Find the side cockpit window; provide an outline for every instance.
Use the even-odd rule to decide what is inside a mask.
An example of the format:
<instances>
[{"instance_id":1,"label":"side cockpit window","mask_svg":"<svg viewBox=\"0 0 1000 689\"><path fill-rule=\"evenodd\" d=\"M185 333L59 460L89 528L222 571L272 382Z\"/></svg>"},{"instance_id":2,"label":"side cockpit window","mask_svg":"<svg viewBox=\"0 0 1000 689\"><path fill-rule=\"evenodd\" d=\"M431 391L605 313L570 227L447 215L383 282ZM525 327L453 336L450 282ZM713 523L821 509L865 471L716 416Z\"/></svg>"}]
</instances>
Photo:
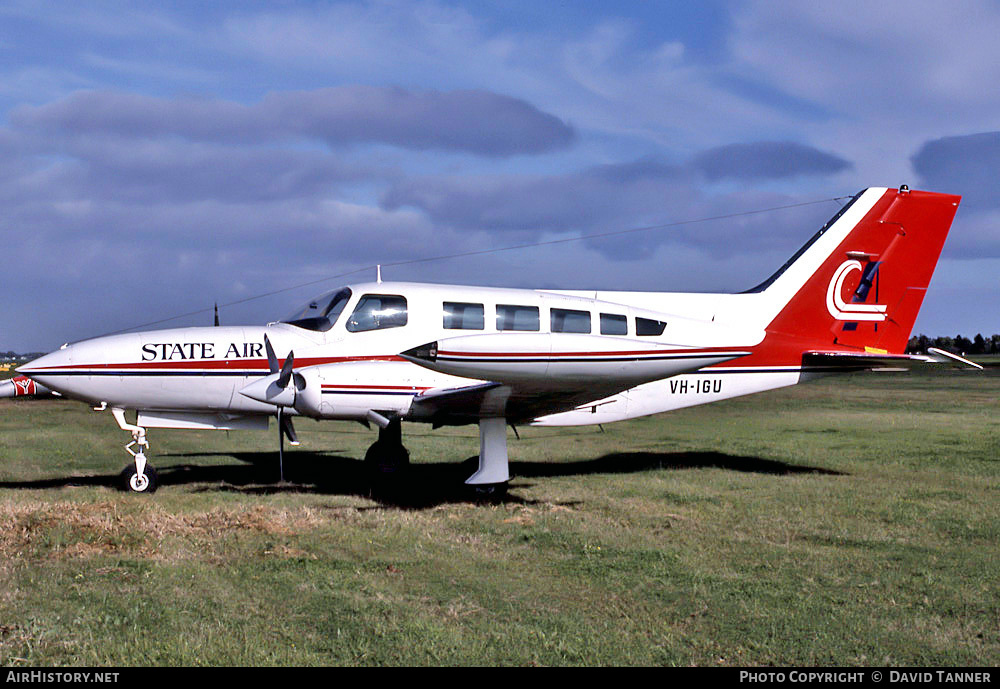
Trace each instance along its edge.
<instances>
[{"instance_id":1,"label":"side cockpit window","mask_svg":"<svg viewBox=\"0 0 1000 689\"><path fill-rule=\"evenodd\" d=\"M352 294L351 289L343 288L319 296L308 303L282 322L298 327L319 332L329 331L333 326L349 301Z\"/></svg>"},{"instance_id":2,"label":"side cockpit window","mask_svg":"<svg viewBox=\"0 0 1000 689\"><path fill-rule=\"evenodd\" d=\"M369 294L363 296L347 322L346 327L349 332L359 332L405 326L407 322L407 302L405 297L396 295L375 295Z\"/></svg>"},{"instance_id":3,"label":"side cockpit window","mask_svg":"<svg viewBox=\"0 0 1000 689\"><path fill-rule=\"evenodd\" d=\"M641 336L657 336L662 335L667 324L662 321L637 317L636 320L636 335Z\"/></svg>"}]
</instances>

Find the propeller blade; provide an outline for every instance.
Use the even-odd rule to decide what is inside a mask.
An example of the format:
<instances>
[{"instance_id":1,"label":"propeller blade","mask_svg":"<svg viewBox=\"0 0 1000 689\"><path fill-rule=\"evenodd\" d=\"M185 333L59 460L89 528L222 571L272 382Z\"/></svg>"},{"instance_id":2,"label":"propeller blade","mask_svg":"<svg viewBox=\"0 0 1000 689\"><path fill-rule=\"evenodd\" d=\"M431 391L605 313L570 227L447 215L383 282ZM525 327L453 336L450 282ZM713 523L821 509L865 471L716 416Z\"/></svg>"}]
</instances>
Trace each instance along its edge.
<instances>
[{"instance_id":1,"label":"propeller blade","mask_svg":"<svg viewBox=\"0 0 1000 689\"><path fill-rule=\"evenodd\" d=\"M293 425L291 416L286 414L282 414L281 427L282 431L289 441L291 445L297 446L301 443L298 438Z\"/></svg>"},{"instance_id":2,"label":"propeller blade","mask_svg":"<svg viewBox=\"0 0 1000 689\"><path fill-rule=\"evenodd\" d=\"M264 340L265 348L268 360L270 373L279 373L279 364L273 348L266 334L265 333Z\"/></svg>"},{"instance_id":3,"label":"propeller blade","mask_svg":"<svg viewBox=\"0 0 1000 689\"><path fill-rule=\"evenodd\" d=\"M279 441L279 478L281 483L284 483L283 459L284 435L284 417L283 408L279 406L277 410L277 421Z\"/></svg>"},{"instance_id":4,"label":"propeller blade","mask_svg":"<svg viewBox=\"0 0 1000 689\"><path fill-rule=\"evenodd\" d=\"M276 383L282 388L286 388L292 376L294 365L294 352L289 352Z\"/></svg>"}]
</instances>

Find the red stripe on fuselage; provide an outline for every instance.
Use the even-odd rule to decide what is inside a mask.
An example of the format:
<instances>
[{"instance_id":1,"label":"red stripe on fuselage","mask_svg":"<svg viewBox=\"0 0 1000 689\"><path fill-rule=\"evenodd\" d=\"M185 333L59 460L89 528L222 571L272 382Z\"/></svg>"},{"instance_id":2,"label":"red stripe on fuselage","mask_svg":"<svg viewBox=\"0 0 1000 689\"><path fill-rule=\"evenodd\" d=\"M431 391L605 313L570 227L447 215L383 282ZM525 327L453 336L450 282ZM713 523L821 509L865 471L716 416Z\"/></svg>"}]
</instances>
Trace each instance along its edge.
<instances>
[{"instance_id":1,"label":"red stripe on fuselage","mask_svg":"<svg viewBox=\"0 0 1000 689\"><path fill-rule=\"evenodd\" d=\"M173 361L152 361L148 362L79 364L45 367L31 370L34 374L49 370L112 369L143 370L165 369L193 371L234 369L269 370L268 360L264 359L225 359L221 360ZM296 369L325 364L364 361L407 361L401 357L394 355L384 355L382 356L364 356L320 357L295 359ZM279 367L284 364L285 359L279 359Z\"/></svg>"}]
</instances>

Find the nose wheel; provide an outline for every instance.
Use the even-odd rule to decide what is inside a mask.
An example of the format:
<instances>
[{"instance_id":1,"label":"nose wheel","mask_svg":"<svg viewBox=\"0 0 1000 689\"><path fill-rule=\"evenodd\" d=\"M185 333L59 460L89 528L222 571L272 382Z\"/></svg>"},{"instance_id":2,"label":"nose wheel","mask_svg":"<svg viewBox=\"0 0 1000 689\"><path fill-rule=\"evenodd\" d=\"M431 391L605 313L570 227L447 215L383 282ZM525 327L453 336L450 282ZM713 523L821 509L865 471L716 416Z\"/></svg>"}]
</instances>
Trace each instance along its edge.
<instances>
[{"instance_id":1,"label":"nose wheel","mask_svg":"<svg viewBox=\"0 0 1000 689\"><path fill-rule=\"evenodd\" d=\"M119 486L123 491L141 493L154 493L158 486L158 475L154 467L148 464L144 450L149 448L145 428L134 424L129 424L124 418L124 409L118 408L112 408L113 415L121 429L128 431L132 434L132 441L125 445L125 450L133 457L134 463L126 466L119 475ZM134 445L137 449L133 450Z\"/></svg>"},{"instance_id":2,"label":"nose wheel","mask_svg":"<svg viewBox=\"0 0 1000 689\"><path fill-rule=\"evenodd\" d=\"M119 476L119 486L122 490L139 493L150 493L155 492L158 487L158 475L154 467L147 465L141 475L133 465L127 465L122 471Z\"/></svg>"}]
</instances>

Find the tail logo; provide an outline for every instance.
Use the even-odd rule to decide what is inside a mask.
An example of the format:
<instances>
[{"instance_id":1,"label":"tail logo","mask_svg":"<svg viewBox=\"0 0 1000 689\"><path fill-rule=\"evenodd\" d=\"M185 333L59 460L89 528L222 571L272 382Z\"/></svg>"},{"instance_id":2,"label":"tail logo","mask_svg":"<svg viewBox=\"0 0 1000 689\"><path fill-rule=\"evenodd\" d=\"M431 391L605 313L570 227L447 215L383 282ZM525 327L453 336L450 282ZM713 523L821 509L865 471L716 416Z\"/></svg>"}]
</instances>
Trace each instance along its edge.
<instances>
[{"instance_id":1,"label":"tail logo","mask_svg":"<svg viewBox=\"0 0 1000 689\"><path fill-rule=\"evenodd\" d=\"M15 396L28 395L32 395L36 394L36 389L35 382L25 376L21 375L11 379L15 386Z\"/></svg>"},{"instance_id":2,"label":"tail logo","mask_svg":"<svg viewBox=\"0 0 1000 689\"><path fill-rule=\"evenodd\" d=\"M849 303L844 301L843 296L844 283L849 275L854 271L863 272L862 263L857 260L848 260L839 266L835 272L828 287L826 304L829 312L835 319L845 321L873 321L880 322L886 319L886 305L878 304L868 304L853 302ZM863 295L867 299L867 290Z\"/></svg>"}]
</instances>

